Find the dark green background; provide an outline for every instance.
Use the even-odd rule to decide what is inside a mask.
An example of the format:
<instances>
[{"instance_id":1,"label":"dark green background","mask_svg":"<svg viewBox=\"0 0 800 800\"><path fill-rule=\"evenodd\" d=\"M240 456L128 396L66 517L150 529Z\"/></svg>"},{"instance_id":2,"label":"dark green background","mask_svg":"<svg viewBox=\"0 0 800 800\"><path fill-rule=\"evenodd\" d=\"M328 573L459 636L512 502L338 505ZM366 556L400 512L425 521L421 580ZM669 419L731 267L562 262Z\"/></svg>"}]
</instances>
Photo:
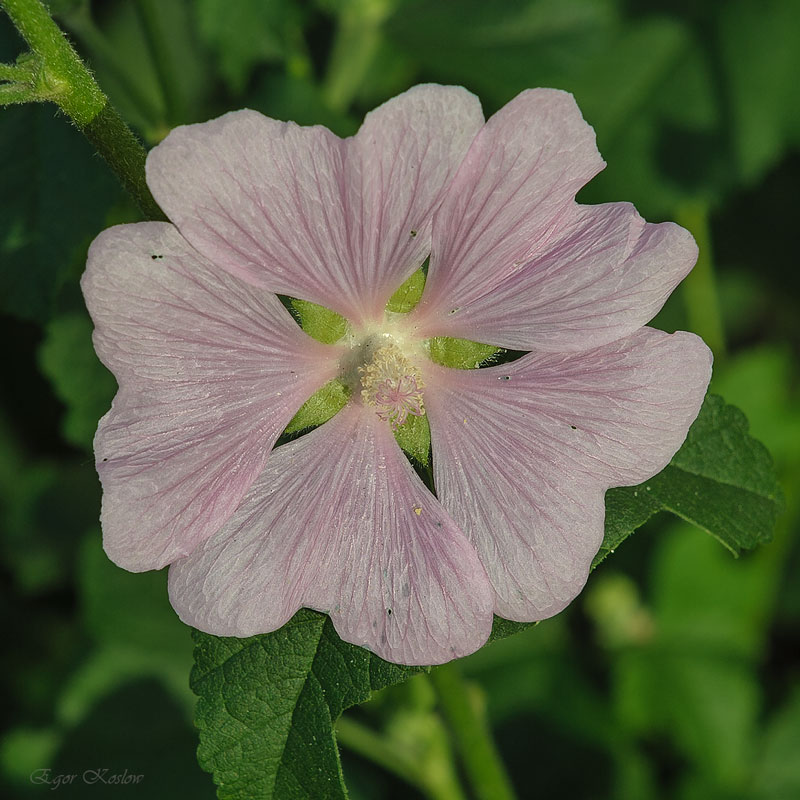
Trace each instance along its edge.
<instances>
[{"instance_id":1,"label":"dark green background","mask_svg":"<svg viewBox=\"0 0 800 800\"><path fill-rule=\"evenodd\" d=\"M748 413L754 434L772 450L786 493L787 509L772 544L737 560L710 538L672 519L656 518L594 572L584 593L565 614L477 653L462 665L484 690L495 731L520 797L792 800L800 795L800 551L797 534L800 505L798 186L800 182L800 4L795 0L727 0L716 2L560 0L363 3L230 0L93 2L62 0L50 4L120 111L150 147L172 126L247 106L275 117L325 124L341 135L354 132L365 111L419 81L453 82L477 92L488 115L527 86L553 86L574 91L609 166L579 197L585 202L631 200L649 220L676 219L692 226L712 261L725 341L717 350L713 389ZM0 604L5 630L0 792L9 797L42 797L49 787L29 783L31 771L50 766L55 774L100 768L144 774L141 787L61 787L56 797L214 797L211 781L194 762L193 699L188 687L192 639L165 602L164 574L129 575L110 565L101 551L97 521L99 492L90 451L93 428L114 394L114 380L97 364L77 283L90 240L109 223L136 220L135 210L78 132L48 105L0 109L0 332L4 364L0 413ZM392 726L393 736L424 739L425 716L414 689L406 685L351 713L374 726ZM344 771L354 798L410 797L408 786L344 750ZM692 310L692 288L680 288L656 321L665 330L689 329L714 337L713 307ZM352 65L372 41L371 60L342 93L336 90L331 64L337 33L347 32ZM23 46L5 18L0 18L0 61L12 61ZM381 10L369 25L355 12L364 7ZM147 7L158 10L152 27L147 25ZM397 722L398 710L410 707L409 720Z\"/></svg>"}]
</instances>

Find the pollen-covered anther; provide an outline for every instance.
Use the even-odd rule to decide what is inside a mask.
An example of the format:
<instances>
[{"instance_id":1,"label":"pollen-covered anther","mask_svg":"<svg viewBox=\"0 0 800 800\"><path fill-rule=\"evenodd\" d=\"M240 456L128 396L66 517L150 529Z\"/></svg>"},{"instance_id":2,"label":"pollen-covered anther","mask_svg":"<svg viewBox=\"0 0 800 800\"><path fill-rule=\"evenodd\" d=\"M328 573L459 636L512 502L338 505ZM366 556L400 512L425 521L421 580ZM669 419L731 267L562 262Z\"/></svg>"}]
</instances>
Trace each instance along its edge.
<instances>
[{"instance_id":1,"label":"pollen-covered anther","mask_svg":"<svg viewBox=\"0 0 800 800\"><path fill-rule=\"evenodd\" d=\"M388 344L375 351L370 362L359 368L362 389L361 394L365 404L372 407L379 418L389 423L394 431L405 423L409 415L421 416L425 414L423 398L424 383L418 369L405 356L396 344Z\"/></svg>"}]
</instances>

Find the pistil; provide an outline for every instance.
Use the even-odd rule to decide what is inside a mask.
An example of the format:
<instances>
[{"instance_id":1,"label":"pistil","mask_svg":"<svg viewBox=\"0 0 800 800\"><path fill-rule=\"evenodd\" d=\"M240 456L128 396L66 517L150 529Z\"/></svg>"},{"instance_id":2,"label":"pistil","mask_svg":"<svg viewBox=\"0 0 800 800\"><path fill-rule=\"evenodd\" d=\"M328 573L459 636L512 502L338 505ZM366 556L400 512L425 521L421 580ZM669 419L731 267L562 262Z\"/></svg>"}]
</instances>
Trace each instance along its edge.
<instances>
[{"instance_id":1,"label":"pistil","mask_svg":"<svg viewBox=\"0 0 800 800\"><path fill-rule=\"evenodd\" d=\"M419 371L405 356L396 344L389 343L374 351L370 362L358 368L362 388L361 395L365 404L373 408L380 419L390 423L394 431L405 423L409 415L421 416L425 414L423 398L424 383Z\"/></svg>"}]
</instances>

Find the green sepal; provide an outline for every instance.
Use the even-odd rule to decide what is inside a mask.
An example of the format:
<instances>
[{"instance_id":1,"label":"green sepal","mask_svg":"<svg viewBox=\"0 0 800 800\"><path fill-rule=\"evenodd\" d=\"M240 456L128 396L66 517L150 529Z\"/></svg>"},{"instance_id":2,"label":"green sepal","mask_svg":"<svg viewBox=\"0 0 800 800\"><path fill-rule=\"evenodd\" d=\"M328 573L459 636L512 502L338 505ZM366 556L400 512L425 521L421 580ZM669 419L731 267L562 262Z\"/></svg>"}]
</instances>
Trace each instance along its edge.
<instances>
[{"instance_id":1,"label":"green sepal","mask_svg":"<svg viewBox=\"0 0 800 800\"><path fill-rule=\"evenodd\" d=\"M318 426L330 419L344 407L349 398L350 391L339 379L333 379L322 387L303 404L287 426L284 433L291 434L304 429Z\"/></svg>"},{"instance_id":2,"label":"green sepal","mask_svg":"<svg viewBox=\"0 0 800 800\"><path fill-rule=\"evenodd\" d=\"M459 369L475 369L487 362L503 351L503 349L490 345L463 339L447 337L435 337L428 340L429 354L432 361L443 366Z\"/></svg>"},{"instance_id":3,"label":"green sepal","mask_svg":"<svg viewBox=\"0 0 800 800\"><path fill-rule=\"evenodd\" d=\"M426 281L426 276L424 271L421 269L413 273L395 292L389 300L386 306L387 311L398 313L406 313L411 311L418 303L422 295Z\"/></svg>"},{"instance_id":4,"label":"green sepal","mask_svg":"<svg viewBox=\"0 0 800 800\"><path fill-rule=\"evenodd\" d=\"M291 305L300 325L309 336L323 343L332 344L340 340L345 334L347 330L347 320L336 312L309 301L291 298Z\"/></svg>"},{"instance_id":5,"label":"green sepal","mask_svg":"<svg viewBox=\"0 0 800 800\"><path fill-rule=\"evenodd\" d=\"M396 441L405 452L424 466L428 466L430 460L431 438L430 428L427 416L409 415L406 421L394 431Z\"/></svg>"}]
</instances>

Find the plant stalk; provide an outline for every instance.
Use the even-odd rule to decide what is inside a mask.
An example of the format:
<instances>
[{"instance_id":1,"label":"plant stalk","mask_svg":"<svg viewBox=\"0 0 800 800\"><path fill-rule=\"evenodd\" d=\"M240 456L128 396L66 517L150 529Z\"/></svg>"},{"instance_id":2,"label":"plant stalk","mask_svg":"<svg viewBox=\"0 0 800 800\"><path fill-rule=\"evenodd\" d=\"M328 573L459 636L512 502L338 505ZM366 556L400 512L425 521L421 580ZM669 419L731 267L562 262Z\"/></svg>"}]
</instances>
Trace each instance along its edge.
<instances>
[{"instance_id":1,"label":"plant stalk","mask_svg":"<svg viewBox=\"0 0 800 800\"><path fill-rule=\"evenodd\" d=\"M451 763L440 763L437 769L432 769L429 762L420 762L413 752L409 751L396 741L389 740L362 724L344 715L337 721L336 728L338 742L353 752L373 762L417 788L430 800L466 800Z\"/></svg>"},{"instance_id":2,"label":"plant stalk","mask_svg":"<svg viewBox=\"0 0 800 800\"><path fill-rule=\"evenodd\" d=\"M324 99L330 109L340 112L347 110L371 67L381 41L381 26L393 10L394 0L349 0L342 3L337 28L322 90Z\"/></svg>"},{"instance_id":3,"label":"plant stalk","mask_svg":"<svg viewBox=\"0 0 800 800\"><path fill-rule=\"evenodd\" d=\"M464 769L477 800L515 800L515 795L511 783L492 737L489 724L478 697L463 677L459 665L454 661L431 670L430 679L436 693L440 709L449 728Z\"/></svg>"},{"instance_id":4,"label":"plant stalk","mask_svg":"<svg viewBox=\"0 0 800 800\"><path fill-rule=\"evenodd\" d=\"M109 102L90 72L54 21L41 0L0 0L2 6L38 60L38 70L27 100L52 100L68 116L90 141L137 203L147 219L166 219L153 198L146 183L144 169L146 152L140 142Z\"/></svg>"},{"instance_id":5,"label":"plant stalk","mask_svg":"<svg viewBox=\"0 0 800 800\"><path fill-rule=\"evenodd\" d=\"M703 338L718 359L724 357L726 348L723 322L713 266L713 258L708 203L703 200L682 205L677 211L676 220L693 234L699 247L699 256L694 268L684 281L682 287L689 328Z\"/></svg>"}]
</instances>

